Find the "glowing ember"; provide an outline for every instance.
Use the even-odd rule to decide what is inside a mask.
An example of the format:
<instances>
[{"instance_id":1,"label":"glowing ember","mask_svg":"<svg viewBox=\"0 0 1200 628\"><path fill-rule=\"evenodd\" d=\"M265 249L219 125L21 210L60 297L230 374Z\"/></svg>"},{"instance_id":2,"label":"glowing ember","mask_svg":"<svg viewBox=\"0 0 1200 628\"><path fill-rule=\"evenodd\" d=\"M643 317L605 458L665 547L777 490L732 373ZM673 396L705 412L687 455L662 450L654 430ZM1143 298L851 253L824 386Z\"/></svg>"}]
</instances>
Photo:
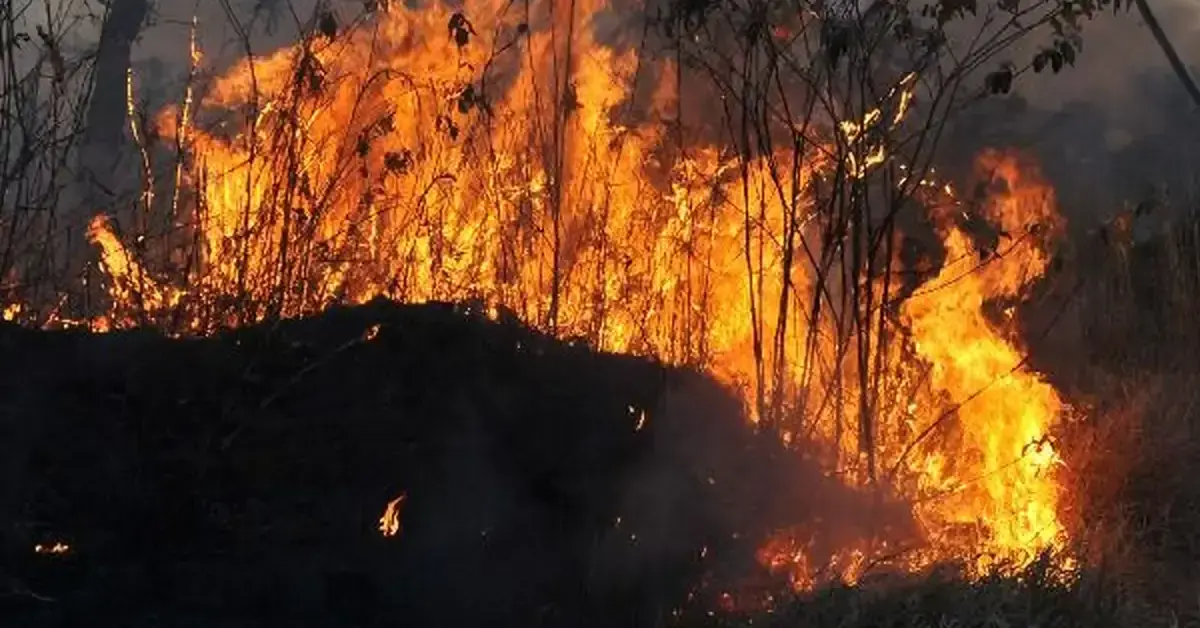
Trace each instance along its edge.
<instances>
[{"instance_id":1,"label":"glowing ember","mask_svg":"<svg viewBox=\"0 0 1200 628\"><path fill-rule=\"evenodd\" d=\"M67 554L70 550L70 546L61 542L56 542L52 544L38 544L34 546L34 552L38 554L58 555Z\"/></svg>"},{"instance_id":2,"label":"glowing ember","mask_svg":"<svg viewBox=\"0 0 1200 628\"><path fill-rule=\"evenodd\" d=\"M378 528L382 535L386 537L391 537L396 536L399 532L401 527L400 522L400 510L403 503L407 496L403 494L388 502L384 512L380 519Z\"/></svg>"}]
</instances>

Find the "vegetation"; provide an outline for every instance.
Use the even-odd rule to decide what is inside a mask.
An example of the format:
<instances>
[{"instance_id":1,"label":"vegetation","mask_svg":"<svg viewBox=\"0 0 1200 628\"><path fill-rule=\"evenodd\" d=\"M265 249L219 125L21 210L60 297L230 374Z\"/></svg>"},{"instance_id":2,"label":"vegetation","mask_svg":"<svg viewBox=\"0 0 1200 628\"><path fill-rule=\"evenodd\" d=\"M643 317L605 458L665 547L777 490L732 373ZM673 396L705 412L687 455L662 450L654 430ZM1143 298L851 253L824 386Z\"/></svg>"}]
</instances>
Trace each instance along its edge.
<instances>
[{"instance_id":1,"label":"vegetation","mask_svg":"<svg viewBox=\"0 0 1200 628\"><path fill-rule=\"evenodd\" d=\"M54 376L46 365L18 387L45 386L30 413L84 440L55 453L45 431L8 426L17 444L0 514L25 522L51 512L101 558L80 560L84 595L158 601L152 612L194 611L206 577L246 565L275 525L325 525L302 514L327 483L353 494L320 493L340 511L379 507L396 492L384 474L396 454L406 483L428 465L510 455L523 470L498 510L531 511L555 542L536 550L524 537L466 572L487 580L516 578L525 552L562 551L568 558L530 562L538 585L473 594L461 617L527 621L543 603L548 625L751 622L755 625L1160 625L1192 612L1200 493L1188 483L1198 454L1193 399L1200 227L1184 218L1148 238L1135 231L1153 217L1187 213L1158 198L1093 228L1059 220L1041 177L1022 160L989 153L974 172L940 167L972 142L1025 72L1064 71L1080 52L1082 21L1118 2L875 3L671 2L625 22L626 6L474 3L416 11L375 1L352 13L320 1L308 12L265 1L247 18L228 0L219 5L239 39L241 62L206 69L195 35L173 107L144 108L128 51L152 5L119 0L84 20L47 0L0 7L0 303L5 317L30 327L153 328L169 336L215 337L191 343L126 332L103 339L6 331L14 355L126 352L118 379ZM351 537L367 520L359 511L336 543L358 567L319 565L325 586L383 599L328 600L329 622L386 626L385 611L436 624L453 601L377 590L387 574L422 575L447 547L429 528L402 550ZM863 491L880 502L909 502L938 548L931 559L873 529L827 554L859 561L818 581L858 580L797 595L754 552L792 528L801 547L821 516L872 526L881 513L858 505ZM659 403L670 386L647 383L702 368L739 396L755 430L716 425L698 441L675 429L665 453L637 429L608 425ZM624 485L659 463L696 524L685 542L655 526L690 523L640 496L645 551L614 567L587 543L611 531ZM458 301L503 321L497 333L401 314L323 313L379 295L402 302ZM95 597L57 606L26 580L51 563L38 555L6 596L32 605L35 622L93 612ZM996 541L1012 522L1030 532L1020 499L1046 506L1059 526L1027 547ZM444 457L393 453L424 440L406 432L413 420L439 448L478 428L498 440ZM731 465L720 512L768 509L727 520L705 504L704 455ZM952 360L957 344L991 347L1008 362L975 375ZM254 32L292 14L298 41L279 51L258 51ZM51 414L106 395L111 426L94 428ZM184 592L99 583L102 564L138 581L185 581ZM950 305L981 300L961 321L910 306L928 293ZM395 382L433 376L443 377L416 410ZM801 487L854 504L845 514L784 488L784 468ZM143 517L161 521L162 554L135 546ZM380 354L369 341L408 329L433 334ZM929 329L976 319L989 324L969 326L939 353ZM101 32L97 55L74 49L76 30L90 23ZM588 353L575 345L652 357L681 370ZM85 449L111 444L120 470L108 470ZM883 561L907 575L872 580L862 566ZM262 600L239 597L242 610L202 608L228 622ZM1028 425L1015 425L1016 399L1040 406ZM694 558L712 544L733 576ZM112 520L86 512L116 498L124 509ZM235 546L239 558L219 565L206 552ZM282 558L257 575L267 580L296 565ZM708 381L701 396L738 415ZM797 452L845 484L831 489ZM1027 58L1010 58L1018 41L1039 43ZM13 549L31 545L29 532L11 532ZM73 479L103 476L114 492ZM152 614L131 611L119 620L154 622ZM762 577L773 602L747 588ZM1050 180L1065 159L1044 159ZM45 501L23 511L26 491ZM498 341L510 362L491 362ZM438 410L457 418L435 428Z\"/></svg>"}]
</instances>

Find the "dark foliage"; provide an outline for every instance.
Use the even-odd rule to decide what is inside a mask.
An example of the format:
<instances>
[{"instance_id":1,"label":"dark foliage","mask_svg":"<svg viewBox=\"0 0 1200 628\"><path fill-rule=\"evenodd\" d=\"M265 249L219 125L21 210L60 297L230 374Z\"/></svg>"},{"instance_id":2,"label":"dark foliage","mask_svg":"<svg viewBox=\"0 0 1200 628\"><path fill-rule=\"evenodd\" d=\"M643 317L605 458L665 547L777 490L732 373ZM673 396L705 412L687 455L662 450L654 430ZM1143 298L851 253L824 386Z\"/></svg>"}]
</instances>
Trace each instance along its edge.
<instances>
[{"instance_id":1,"label":"dark foliage","mask_svg":"<svg viewBox=\"0 0 1200 628\"><path fill-rule=\"evenodd\" d=\"M20 625L556 626L657 625L724 564L743 578L751 572L753 549L774 520L797 521L797 513L777 511L807 501L771 491L813 492L797 462L745 427L734 399L700 376L551 340L514 324L499 324L451 305L404 307L378 301L360 308L334 310L313 319L250 328L203 340L172 340L144 331L100 335L0 327L0 431L2 545L0 611ZM404 492L401 534L385 539L375 527L387 501ZM62 541L72 549L60 557L35 554L34 544ZM698 412L665 410L671 395L687 395Z\"/></svg>"}]
</instances>

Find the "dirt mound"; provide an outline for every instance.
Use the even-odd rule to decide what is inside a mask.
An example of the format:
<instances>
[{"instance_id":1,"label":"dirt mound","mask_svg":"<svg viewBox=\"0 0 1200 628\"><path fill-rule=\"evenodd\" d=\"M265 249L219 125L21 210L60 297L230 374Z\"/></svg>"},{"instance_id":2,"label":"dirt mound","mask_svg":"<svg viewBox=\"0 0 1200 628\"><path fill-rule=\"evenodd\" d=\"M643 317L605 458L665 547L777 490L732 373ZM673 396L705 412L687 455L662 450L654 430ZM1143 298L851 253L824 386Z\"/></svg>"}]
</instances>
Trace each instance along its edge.
<instances>
[{"instance_id":1,"label":"dirt mound","mask_svg":"<svg viewBox=\"0 0 1200 628\"><path fill-rule=\"evenodd\" d=\"M723 572L742 578L753 571L753 550L772 528L803 520L807 506L835 492L815 472L747 428L735 399L700 375L553 340L514 323L495 323L458 305L404 306L375 302L310 319L244 329L203 340L171 340L145 330L99 335L0 328L0 529L0 612L19 615L18 625L567 626L651 624L684 607L689 593L719 586ZM388 502L400 496L397 535L382 534L378 524Z\"/></svg>"}]
</instances>

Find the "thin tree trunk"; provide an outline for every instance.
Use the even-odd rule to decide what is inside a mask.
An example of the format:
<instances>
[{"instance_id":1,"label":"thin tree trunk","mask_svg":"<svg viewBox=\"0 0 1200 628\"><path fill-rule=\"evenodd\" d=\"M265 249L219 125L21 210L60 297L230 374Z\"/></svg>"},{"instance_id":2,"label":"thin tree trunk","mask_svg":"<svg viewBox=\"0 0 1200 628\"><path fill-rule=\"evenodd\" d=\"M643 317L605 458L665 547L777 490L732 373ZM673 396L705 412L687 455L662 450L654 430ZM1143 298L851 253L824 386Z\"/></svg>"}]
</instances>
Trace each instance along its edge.
<instances>
[{"instance_id":1,"label":"thin tree trunk","mask_svg":"<svg viewBox=\"0 0 1200 628\"><path fill-rule=\"evenodd\" d=\"M126 83L131 64L132 47L146 19L149 9L149 0L113 0L102 24L86 118L86 124L79 150L77 181L66 210L71 231L66 251L68 282L76 282L83 274L91 251L85 232L89 222L100 211L114 213L113 205L122 195L119 167L126 142ZM96 281L88 281L84 302L76 305L85 310L93 309Z\"/></svg>"},{"instance_id":2,"label":"thin tree trunk","mask_svg":"<svg viewBox=\"0 0 1200 628\"><path fill-rule=\"evenodd\" d=\"M85 176L92 177L92 184L104 184L112 173L114 149L118 149L124 144L126 116L126 77L131 65L132 46L146 18L149 8L148 0L113 0L103 23L96 59L94 85L87 113L87 126L84 134L81 160Z\"/></svg>"},{"instance_id":3,"label":"thin tree trunk","mask_svg":"<svg viewBox=\"0 0 1200 628\"><path fill-rule=\"evenodd\" d=\"M1197 106L1200 106L1200 89L1195 82L1148 5L1146 0L1135 0L1140 13L1150 30L1156 41L1162 49L1173 70Z\"/></svg>"}]
</instances>

